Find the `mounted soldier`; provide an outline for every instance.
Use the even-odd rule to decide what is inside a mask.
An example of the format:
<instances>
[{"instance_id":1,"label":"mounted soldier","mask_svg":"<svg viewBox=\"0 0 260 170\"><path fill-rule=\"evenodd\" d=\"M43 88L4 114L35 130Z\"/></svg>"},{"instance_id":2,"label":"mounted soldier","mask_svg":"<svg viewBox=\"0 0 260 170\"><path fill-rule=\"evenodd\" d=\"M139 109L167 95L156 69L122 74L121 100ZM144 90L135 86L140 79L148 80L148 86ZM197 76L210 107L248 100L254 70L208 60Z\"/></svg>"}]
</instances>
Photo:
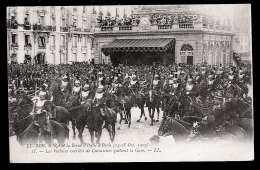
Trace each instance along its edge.
<instances>
[{"instance_id":1,"label":"mounted soldier","mask_svg":"<svg viewBox=\"0 0 260 170\"><path fill-rule=\"evenodd\" d=\"M66 102L69 95L70 94L71 94L72 89L71 84L69 80L69 76L68 75L64 75L62 80L61 83L60 87L61 85L61 90L63 94L63 98Z\"/></svg>"},{"instance_id":2,"label":"mounted soldier","mask_svg":"<svg viewBox=\"0 0 260 170\"><path fill-rule=\"evenodd\" d=\"M137 106L136 103L137 105L136 101L138 97L139 85L139 81L137 79L137 75L135 74L134 73L131 77L130 83L131 97L135 106Z\"/></svg>"},{"instance_id":3,"label":"mounted soldier","mask_svg":"<svg viewBox=\"0 0 260 170\"><path fill-rule=\"evenodd\" d=\"M82 91L81 92L80 98L81 104L83 104L87 101L85 100L92 99L94 97L93 92L91 89L89 84L87 82L83 87Z\"/></svg>"},{"instance_id":4,"label":"mounted soldier","mask_svg":"<svg viewBox=\"0 0 260 170\"><path fill-rule=\"evenodd\" d=\"M47 101L46 98L46 94L47 94L45 90L41 90L39 93L39 97L37 97L33 98L34 106L32 112L29 114L33 116L33 119L36 125L39 125L40 129L40 136L45 132L47 132L49 135L51 131L50 122L50 118L55 119L56 119L56 108L54 104L51 107L53 108L46 107L45 102ZM53 111L53 114L50 112Z\"/></svg>"},{"instance_id":5,"label":"mounted soldier","mask_svg":"<svg viewBox=\"0 0 260 170\"><path fill-rule=\"evenodd\" d=\"M187 83L185 87L185 91L188 96L193 97L197 97L198 95L198 88L195 84L194 79L193 81L191 74L190 77L187 81Z\"/></svg>"},{"instance_id":6,"label":"mounted soldier","mask_svg":"<svg viewBox=\"0 0 260 170\"><path fill-rule=\"evenodd\" d=\"M80 85L80 81L77 79L76 78L72 92L72 95L76 96L79 100L80 98L81 90L82 90Z\"/></svg>"},{"instance_id":7,"label":"mounted soldier","mask_svg":"<svg viewBox=\"0 0 260 170\"><path fill-rule=\"evenodd\" d=\"M107 94L106 90L105 92L104 81L101 81L95 93L94 99L92 104L92 108L93 107L99 110L101 114L101 116L104 120L105 115L107 95Z\"/></svg>"},{"instance_id":8,"label":"mounted soldier","mask_svg":"<svg viewBox=\"0 0 260 170\"><path fill-rule=\"evenodd\" d=\"M155 91L156 96L159 98L161 98L161 93L162 83L160 79L159 81L159 76L160 75L156 74L155 73L154 78L152 82L151 88Z\"/></svg>"}]
</instances>

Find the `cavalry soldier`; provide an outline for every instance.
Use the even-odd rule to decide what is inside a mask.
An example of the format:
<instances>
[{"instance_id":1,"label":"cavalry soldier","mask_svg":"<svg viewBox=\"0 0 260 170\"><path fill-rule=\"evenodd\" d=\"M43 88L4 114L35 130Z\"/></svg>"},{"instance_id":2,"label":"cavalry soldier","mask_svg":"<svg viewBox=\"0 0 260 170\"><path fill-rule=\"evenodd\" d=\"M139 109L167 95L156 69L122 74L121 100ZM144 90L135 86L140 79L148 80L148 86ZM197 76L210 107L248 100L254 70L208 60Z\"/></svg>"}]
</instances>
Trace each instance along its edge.
<instances>
[{"instance_id":1,"label":"cavalry soldier","mask_svg":"<svg viewBox=\"0 0 260 170\"><path fill-rule=\"evenodd\" d=\"M93 101L92 106L98 109L99 110L100 110L101 115L104 120L105 115L107 95L107 92L105 92L104 82L102 80L100 85L99 83L99 85L95 93L95 96Z\"/></svg>"},{"instance_id":2,"label":"cavalry soldier","mask_svg":"<svg viewBox=\"0 0 260 170\"><path fill-rule=\"evenodd\" d=\"M35 124L38 124L40 128L40 133L39 135L43 134L45 131L49 133L51 132L50 125L50 123L49 118L52 117L56 118L56 109L54 112L54 116L52 116L50 112L51 110L45 106L46 98L46 93L43 89L41 92L40 90L39 97L33 99L34 105L32 112L29 114L33 116L33 121L34 119ZM54 105L53 107L55 107Z\"/></svg>"},{"instance_id":3,"label":"cavalry soldier","mask_svg":"<svg viewBox=\"0 0 260 170\"><path fill-rule=\"evenodd\" d=\"M154 78L152 82L152 87L155 91L158 98L159 97L160 99L161 95L161 81L159 80L159 76L157 73L154 77Z\"/></svg>"},{"instance_id":4,"label":"cavalry soldier","mask_svg":"<svg viewBox=\"0 0 260 170\"><path fill-rule=\"evenodd\" d=\"M118 76L114 77L114 80L111 86L112 86L111 89L111 93L113 94L117 93L118 88L120 84L119 83L118 77L116 77Z\"/></svg>"},{"instance_id":5,"label":"cavalry soldier","mask_svg":"<svg viewBox=\"0 0 260 170\"><path fill-rule=\"evenodd\" d=\"M83 91L82 89L80 98L81 104L84 104L85 103L87 99L92 99L93 97L93 91L91 91L90 86L87 82L83 87Z\"/></svg>"},{"instance_id":6,"label":"cavalry soldier","mask_svg":"<svg viewBox=\"0 0 260 170\"><path fill-rule=\"evenodd\" d=\"M136 107L136 102L139 89L139 82L138 82L136 74L133 74L131 77L130 84L130 88L132 92L132 95L131 95L133 102L134 100L134 104Z\"/></svg>"},{"instance_id":7,"label":"cavalry soldier","mask_svg":"<svg viewBox=\"0 0 260 170\"><path fill-rule=\"evenodd\" d=\"M185 91L187 95L193 97L197 97L198 93L198 89L194 82L194 79L193 81L191 74L190 77L187 81L186 88L185 86Z\"/></svg>"},{"instance_id":8,"label":"cavalry soldier","mask_svg":"<svg viewBox=\"0 0 260 170\"><path fill-rule=\"evenodd\" d=\"M165 81L163 85L162 92L163 90L163 101L162 110L164 111L166 107L166 104L167 106L169 99L170 101L171 94L173 87L173 74L171 73L167 79Z\"/></svg>"},{"instance_id":9,"label":"cavalry soldier","mask_svg":"<svg viewBox=\"0 0 260 170\"><path fill-rule=\"evenodd\" d=\"M200 71L202 79L206 79L206 75L207 77L206 73L207 71L205 65L202 65L201 69L200 67Z\"/></svg>"},{"instance_id":10,"label":"cavalry soldier","mask_svg":"<svg viewBox=\"0 0 260 170\"><path fill-rule=\"evenodd\" d=\"M208 76L207 81L207 85L208 89L207 89L209 93L209 98L212 99L213 99L214 95L214 94L216 91L215 86L215 82L214 71L211 71Z\"/></svg>"},{"instance_id":11,"label":"cavalry soldier","mask_svg":"<svg viewBox=\"0 0 260 170\"><path fill-rule=\"evenodd\" d=\"M63 93L64 100L67 101L67 97L68 97L72 90L70 80L69 82L69 78L68 75L64 75L66 76L63 76L63 80L61 82L61 90Z\"/></svg>"},{"instance_id":12,"label":"cavalry soldier","mask_svg":"<svg viewBox=\"0 0 260 170\"><path fill-rule=\"evenodd\" d=\"M100 70L98 73L98 84L101 84L101 80L102 82L104 79L103 72Z\"/></svg>"},{"instance_id":13,"label":"cavalry soldier","mask_svg":"<svg viewBox=\"0 0 260 170\"><path fill-rule=\"evenodd\" d=\"M79 100L81 92L80 81L76 79L74 84L76 85L73 87L72 94L73 95L77 97Z\"/></svg>"}]
</instances>

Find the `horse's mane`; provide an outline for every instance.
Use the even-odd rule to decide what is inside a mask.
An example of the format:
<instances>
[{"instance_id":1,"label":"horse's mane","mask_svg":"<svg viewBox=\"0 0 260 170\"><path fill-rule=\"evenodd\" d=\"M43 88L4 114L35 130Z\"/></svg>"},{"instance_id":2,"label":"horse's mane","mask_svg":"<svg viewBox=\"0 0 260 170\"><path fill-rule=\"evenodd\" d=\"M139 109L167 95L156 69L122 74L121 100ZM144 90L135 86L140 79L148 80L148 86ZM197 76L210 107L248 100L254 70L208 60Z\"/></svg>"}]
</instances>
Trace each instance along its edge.
<instances>
[{"instance_id":1,"label":"horse's mane","mask_svg":"<svg viewBox=\"0 0 260 170\"><path fill-rule=\"evenodd\" d=\"M24 102L24 100L30 102L27 104L33 103L33 102L27 95L23 94L21 94L21 96L22 100L21 100L16 104L19 105L20 105L23 100Z\"/></svg>"}]
</instances>

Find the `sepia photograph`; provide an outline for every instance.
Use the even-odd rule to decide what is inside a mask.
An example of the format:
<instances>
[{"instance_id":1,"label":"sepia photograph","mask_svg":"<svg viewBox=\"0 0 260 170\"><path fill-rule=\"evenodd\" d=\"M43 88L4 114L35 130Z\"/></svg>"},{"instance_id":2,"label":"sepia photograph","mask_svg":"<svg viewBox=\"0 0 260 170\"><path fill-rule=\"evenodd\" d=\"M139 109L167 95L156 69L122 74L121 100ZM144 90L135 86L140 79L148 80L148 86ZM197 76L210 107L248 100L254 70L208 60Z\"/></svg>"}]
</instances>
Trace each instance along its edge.
<instances>
[{"instance_id":1,"label":"sepia photograph","mask_svg":"<svg viewBox=\"0 0 260 170\"><path fill-rule=\"evenodd\" d=\"M8 101L10 163L78 163L101 162L166 162L231 161L254 161L254 129L253 98L252 54L251 4L215 4L113 5L89 5L83 6L10 6L6 8Z\"/></svg>"}]
</instances>

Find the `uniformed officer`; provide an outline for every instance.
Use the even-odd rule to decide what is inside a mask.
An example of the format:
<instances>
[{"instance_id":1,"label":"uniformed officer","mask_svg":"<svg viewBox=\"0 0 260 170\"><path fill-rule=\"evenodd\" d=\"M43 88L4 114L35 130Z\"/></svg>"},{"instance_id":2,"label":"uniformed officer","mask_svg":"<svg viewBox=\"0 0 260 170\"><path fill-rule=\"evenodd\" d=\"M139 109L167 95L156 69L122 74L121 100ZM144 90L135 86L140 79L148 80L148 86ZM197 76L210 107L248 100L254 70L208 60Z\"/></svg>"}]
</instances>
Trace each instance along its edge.
<instances>
[{"instance_id":1,"label":"uniformed officer","mask_svg":"<svg viewBox=\"0 0 260 170\"><path fill-rule=\"evenodd\" d=\"M72 95L76 96L79 100L80 98L81 90L82 90L80 85L80 81L77 79L76 78L72 92Z\"/></svg>"},{"instance_id":2,"label":"uniformed officer","mask_svg":"<svg viewBox=\"0 0 260 170\"><path fill-rule=\"evenodd\" d=\"M105 91L104 82L101 81L101 85L100 83L96 91L94 99L92 106L98 109L98 111L99 109L102 116L103 119L105 115L105 110L107 97L107 93Z\"/></svg>"},{"instance_id":3,"label":"uniformed officer","mask_svg":"<svg viewBox=\"0 0 260 170\"><path fill-rule=\"evenodd\" d=\"M90 86L87 82L83 87L83 91L82 89L80 98L81 104L83 104L87 101L85 100L92 99L94 97L93 92L92 90L91 92Z\"/></svg>"},{"instance_id":4,"label":"uniformed officer","mask_svg":"<svg viewBox=\"0 0 260 170\"><path fill-rule=\"evenodd\" d=\"M194 82L193 78L192 80L192 75L190 75L190 77L187 81L187 83L185 89L187 95L193 97L197 97L198 93L198 89Z\"/></svg>"},{"instance_id":5,"label":"uniformed officer","mask_svg":"<svg viewBox=\"0 0 260 170\"><path fill-rule=\"evenodd\" d=\"M51 132L50 125L49 116L50 118L50 113L46 111L46 108L44 106L46 99L46 92L44 91L40 91L39 96L40 97L33 98L34 106L32 112L29 114L32 115L33 121L34 119L35 124L39 125L40 129L40 133L39 136L40 138L42 133L43 135L44 131L47 131L49 133Z\"/></svg>"}]
</instances>

